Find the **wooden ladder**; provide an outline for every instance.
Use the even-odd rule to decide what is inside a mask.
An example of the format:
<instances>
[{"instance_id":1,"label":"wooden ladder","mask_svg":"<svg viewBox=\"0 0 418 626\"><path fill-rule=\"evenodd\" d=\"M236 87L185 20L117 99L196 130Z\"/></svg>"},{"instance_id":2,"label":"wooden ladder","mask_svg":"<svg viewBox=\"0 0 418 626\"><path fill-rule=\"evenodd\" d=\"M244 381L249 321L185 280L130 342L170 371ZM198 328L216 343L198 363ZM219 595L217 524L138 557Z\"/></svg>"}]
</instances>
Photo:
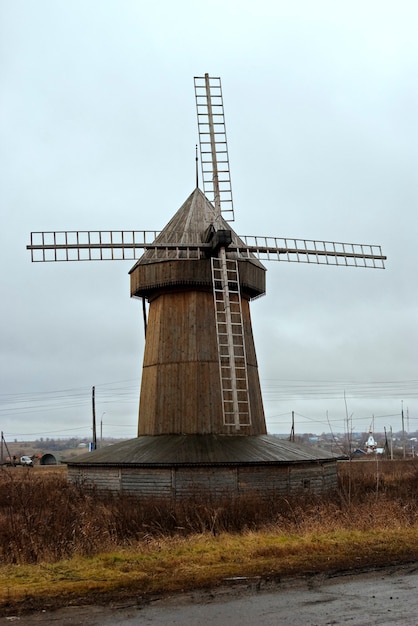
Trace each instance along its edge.
<instances>
[{"instance_id":1,"label":"wooden ladder","mask_svg":"<svg viewBox=\"0 0 418 626\"><path fill-rule=\"evenodd\" d=\"M251 418L248 388L248 377L240 291L238 269L238 264L236 260L226 259L225 248L221 248L218 257L212 257L211 262L218 348L224 425L233 426L238 430L242 427L247 427L251 425Z\"/></svg>"}]
</instances>

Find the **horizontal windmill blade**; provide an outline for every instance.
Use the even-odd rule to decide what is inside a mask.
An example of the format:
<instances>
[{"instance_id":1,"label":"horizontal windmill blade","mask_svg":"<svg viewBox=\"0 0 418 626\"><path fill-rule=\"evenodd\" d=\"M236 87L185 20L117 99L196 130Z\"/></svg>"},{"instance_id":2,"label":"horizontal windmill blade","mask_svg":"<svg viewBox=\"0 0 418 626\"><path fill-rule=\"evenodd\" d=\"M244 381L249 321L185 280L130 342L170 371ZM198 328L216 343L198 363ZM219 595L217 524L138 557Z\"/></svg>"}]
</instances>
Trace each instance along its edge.
<instances>
[{"instance_id":1,"label":"horizontal windmill blade","mask_svg":"<svg viewBox=\"0 0 418 626\"><path fill-rule=\"evenodd\" d=\"M30 236L30 244L26 248L31 251L32 262L111 260L136 260L142 255L145 248L155 240L160 231L108 231L66 231L32 232Z\"/></svg>"},{"instance_id":2,"label":"horizontal windmill blade","mask_svg":"<svg viewBox=\"0 0 418 626\"><path fill-rule=\"evenodd\" d=\"M248 247L239 247L239 256L246 258L255 256L261 260L269 260L330 265L362 267L384 269L384 262L387 257L381 254L381 246L375 245L334 242L300 239L248 236L239 237Z\"/></svg>"},{"instance_id":3,"label":"horizontal windmill blade","mask_svg":"<svg viewBox=\"0 0 418 626\"><path fill-rule=\"evenodd\" d=\"M162 260L167 259L194 259L207 258L210 254L212 247L210 243L195 244L187 241L187 233L171 233L175 242L156 241L161 231L110 231L62 231L32 232L30 236L30 244L25 247L31 251L31 262L91 261L122 260L137 260L143 255L144 251L150 250L155 252L155 256Z\"/></svg>"},{"instance_id":4,"label":"horizontal windmill blade","mask_svg":"<svg viewBox=\"0 0 418 626\"><path fill-rule=\"evenodd\" d=\"M154 250L159 259L194 259L205 258L211 255L212 249L211 243L191 244L186 241L182 232L182 243L155 242L160 231L130 231L67 231L33 232L30 238L31 243L26 248L31 251L32 262L127 260L138 260L146 250ZM241 236L239 246L233 243L227 247L227 252L236 254L237 258L257 258L261 260L280 261L361 267L383 269L386 256L382 256L381 247L376 245L333 242L299 239L250 236ZM181 241L180 233L177 242Z\"/></svg>"}]
</instances>

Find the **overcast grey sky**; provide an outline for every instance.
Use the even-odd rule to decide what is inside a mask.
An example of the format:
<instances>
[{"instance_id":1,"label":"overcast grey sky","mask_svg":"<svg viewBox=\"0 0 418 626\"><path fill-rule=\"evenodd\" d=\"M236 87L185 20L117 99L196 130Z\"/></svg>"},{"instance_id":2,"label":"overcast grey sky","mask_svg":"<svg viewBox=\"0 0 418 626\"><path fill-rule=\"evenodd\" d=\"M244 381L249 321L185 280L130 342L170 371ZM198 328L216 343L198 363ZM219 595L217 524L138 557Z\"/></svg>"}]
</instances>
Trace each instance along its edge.
<instances>
[{"instance_id":1,"label":"overcast grey sky","mask_svg":"<svg viewBox=\"0 0 418 626\"><path fill-rule=\"evenodd\" d=\"M31 231L99 229L162 229L194 187L194 152L197 136L193 78L207 72L222 79L236 220L233 226L238 234L304 238L381 245L388 258L386 271L273 262L268 265L267 296L252 303L252 317L269 432L290 432L291 412L296 411L296 432L342 431L348 414L354 431L367 431L374 415L375 430L400 429L402 402L409 431L418 429L417 321L418 301L416 277L418 125L418 6L415 1L261 0L142 1L127 0L0 0L1 92L1 200L0 427L8 438L91 436L91 387L96 386L96 412L105 436L135 437L143 349L142 304L129 298L129 262L54 263L32 264L25 248Z\"/></svg>"}]
</instances>

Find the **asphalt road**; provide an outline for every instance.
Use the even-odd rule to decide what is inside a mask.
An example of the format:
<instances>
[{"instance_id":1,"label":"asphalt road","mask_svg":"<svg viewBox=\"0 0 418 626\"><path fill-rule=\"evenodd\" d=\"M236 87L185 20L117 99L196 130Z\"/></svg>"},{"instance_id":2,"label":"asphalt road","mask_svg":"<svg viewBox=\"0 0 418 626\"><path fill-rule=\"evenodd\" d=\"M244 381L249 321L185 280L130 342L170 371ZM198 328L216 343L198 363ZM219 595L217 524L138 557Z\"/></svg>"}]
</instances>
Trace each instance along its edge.
<instances>
[{"instance_id":1,"label":"asphalt road","mask_svg":"<svg viewBox=\"0 0 418 626\"><path fill-rule=\"evenodd\" d=\"M38 612L25 617L12 615L0 618L0 625L13 623L54 624L61 626L149 626L257 626L322 626L326 625L375 626L395 625L418 626L418 564L395 567L364 573L333 576L317 575L296 580L273 581L251 580L230 580L223 587L208 591L200 591L168 597L156 598L145 603L139 599L134 599L121 605L78 607L69 607L55 611Z\"/></svg>"}]
</instances>

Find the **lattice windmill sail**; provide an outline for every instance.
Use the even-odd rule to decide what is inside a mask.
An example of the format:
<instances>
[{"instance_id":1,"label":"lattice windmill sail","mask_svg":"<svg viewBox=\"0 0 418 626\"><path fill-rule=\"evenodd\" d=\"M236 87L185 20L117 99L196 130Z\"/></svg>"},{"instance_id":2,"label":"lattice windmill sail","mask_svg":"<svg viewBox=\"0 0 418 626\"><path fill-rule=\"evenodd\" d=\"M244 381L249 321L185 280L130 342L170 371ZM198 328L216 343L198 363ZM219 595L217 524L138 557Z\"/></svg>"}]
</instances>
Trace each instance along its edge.
<instances>
[{"instance_id":1,"label":"lattice windmill sail","mask_svg":"<svg viewBox=\"0 0 418 626\"><path fill-rule=\"evenodd\" d=\"M250 314L249 301L265 293L265 269L261 262L268 260L374 268L385 268L380 246L270 237L238 236L230 226L234 214L221 85L221 80L207 75L194 78L204 194L197 187L162 231L61 231L32 233L29 248L33 261L137 260L131 271L131 296L149 300L149 312L145 346L139 410L138 435L185 434L231 434L264 435L266 428Z\"/></svg>"},{"instance_id":2,"label":"lattice windmill sail","mask_svg":"<svg viewBox=\"0 0 418 626\"><path fill-rule=\"evenodd\" d=\"M194 77L194 83L201 161L201 166L204 192L209 201L214 205L217 215L222 214L227 221L234 221L234 213L227 141L221 82L220 77L210 77L206 73L204 77Z\"/></svg>"}]
</instances>

